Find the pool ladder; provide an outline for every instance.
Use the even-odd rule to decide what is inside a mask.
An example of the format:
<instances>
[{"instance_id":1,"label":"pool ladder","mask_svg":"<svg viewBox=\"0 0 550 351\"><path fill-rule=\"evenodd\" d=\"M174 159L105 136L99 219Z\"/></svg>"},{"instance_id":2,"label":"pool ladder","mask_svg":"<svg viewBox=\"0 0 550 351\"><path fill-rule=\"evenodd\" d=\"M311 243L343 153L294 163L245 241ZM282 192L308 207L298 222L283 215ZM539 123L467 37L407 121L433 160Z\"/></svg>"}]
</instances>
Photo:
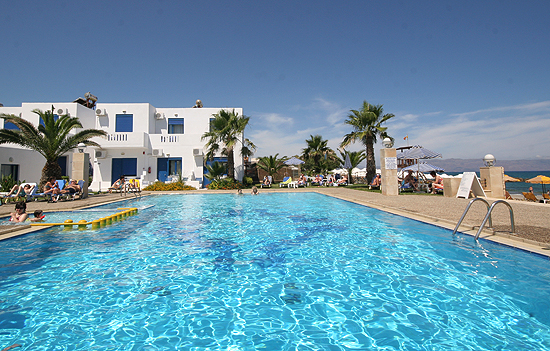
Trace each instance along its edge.
<instances>
[{"instance_id":1,"label":"pool ladder","mask_svg":"<svg viewBox=\"0 0 550 351\"><path fill-rule=\"evenodd\" d=\"M513 210L510 204L504 200L496 200L491 206L484 198L475 198L470 201L461 217L456 226L453 232L453 236L456 233L460 225L465 217L471 206L475 201L480 200L486 204L487 208L487 213L484 218L475 236L475 240L478 240L482 230L489 219L489 228L493 228L491 215L492 211L497 204L501 203L505 204L508 208L510 213L511 227L511 232L515 234L515 228Z\"/></svg>"}]
</instances>

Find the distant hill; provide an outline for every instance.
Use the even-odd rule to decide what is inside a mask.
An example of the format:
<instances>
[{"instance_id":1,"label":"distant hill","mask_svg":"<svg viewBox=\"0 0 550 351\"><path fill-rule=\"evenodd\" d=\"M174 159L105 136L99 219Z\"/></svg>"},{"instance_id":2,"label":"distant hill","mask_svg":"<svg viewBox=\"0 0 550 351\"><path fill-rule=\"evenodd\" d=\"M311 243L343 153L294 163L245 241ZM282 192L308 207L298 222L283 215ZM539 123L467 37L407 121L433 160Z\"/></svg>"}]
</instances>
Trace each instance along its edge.
<instances>
[{"instance_id":1,"label":"distant hill","mask_svg":"<svg viewBox=\"0 0 550 351\"><path fill-rule=\"evenodd\" d=\"M447 172L458 172L479 171L479 168L484 166L483 160L479 159L433 159L425 161L436 166L442 167ZM505 171L550 171L550 159L530 160L498 160L497 158L496 166L504 167Z\"/></svg>"}]
</instances>

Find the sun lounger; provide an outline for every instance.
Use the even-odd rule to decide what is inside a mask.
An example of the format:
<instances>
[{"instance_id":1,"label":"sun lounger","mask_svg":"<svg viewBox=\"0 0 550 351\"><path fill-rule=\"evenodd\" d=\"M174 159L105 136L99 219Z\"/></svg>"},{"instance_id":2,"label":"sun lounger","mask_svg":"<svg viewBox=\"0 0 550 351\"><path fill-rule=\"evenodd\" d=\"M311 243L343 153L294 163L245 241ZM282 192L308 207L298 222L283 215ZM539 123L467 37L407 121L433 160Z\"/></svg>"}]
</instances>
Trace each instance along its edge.
<instances>
[{"instance_id":1,"label":"sun lounger","mask_svg":"<svg viewBox=\"0 0 550 351\"><path fill-rule=\"evenodd\" d=\"M281 183L279 183L279 186L282 187L288 187L291 182L292 184L292 177L285 177Z\"/></svg>"},{"instance_id":2,"label":"sun lounger","mask_svg":"<svg viewBox=\"0 0 550 351\"><path fill-rule=\"evenodd\" d=\"M546 199L542 200L539 200L533 193L529 192L522 192L523 195L526 200L535 202L540 203L546 203L547 201Z\"/></svg>"}]
</instances>

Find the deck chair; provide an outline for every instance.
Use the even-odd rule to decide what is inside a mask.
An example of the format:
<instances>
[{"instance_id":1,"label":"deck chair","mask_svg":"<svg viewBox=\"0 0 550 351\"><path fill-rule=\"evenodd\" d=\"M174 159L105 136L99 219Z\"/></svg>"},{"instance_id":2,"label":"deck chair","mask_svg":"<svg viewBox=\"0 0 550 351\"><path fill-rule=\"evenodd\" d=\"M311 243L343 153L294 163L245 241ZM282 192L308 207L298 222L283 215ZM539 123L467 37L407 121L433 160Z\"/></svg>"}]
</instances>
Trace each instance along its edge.
<instances>
[{"instance_id":1,"label":"deck chair","mask_svg":"<svg viewBox=\"0 0 550 351\"><path fill-rule=\"evenodd\" d=\"M291 182L292 184L292 177L285 177L281 183L279 183L279 186L282 187L288 187Z\"/></svg>"},{"instance_id":2,"label":"deck chair","mask_svg":"<svg viewBox=\"0 0 550 351\"><path fill-rule=\"evenodd\" d=\"M403 180L402 180L400 185L399 188L399 192L414 192L414 188L408 183L404 183L406 182Z\"/></svg>"},{"instance_id":3,"label":"deck chair","mask_svg":"<svg viewBox=\"0 0 550 351\"><path fill-rule=\"evenodd\" d=\"M534 193L529 192L522 192L523 195L526 200L536 202L544 202L540 200L533 194Z\"/></svg>"},{"instance_id":4,"label":"deck chair","mask_svg":"<svg viewBox=\"0 0 550 351\"><path fill-rule=\"evenodd\" d=\"M26 195L26 201L37 201L39 197L40 198L45 198L46 196L46 194L37 192L38 186L35 184L37 183L28 183L32 186L30 187L33 187L31 193Z\"/></svg>"},{"instance_id":5,"label":"deck chair","mask_svg":"<svg viewBox=\"0 0 550 351\"><path fill-rule=\"evenodd\" d=\"M77 197L82 198L84 183L85 183L84 180L80 180L76 183L80 186L78 187L81 189L74 193L70 193L62 194L62 197L64 197L68 200L72 200L74 201Z\"/></svg>"},{"instance_id":6,"label":"deck chair","mask_svg":"<svg viewBox=\"0 0 550 351\"><path fill-rule=\"evenodd\" d=\"M67 194L51 194L49 201L56 202L63 198L64 196L65 198ZM65 188L66 182L65 180L56 180L59 190L63 190Z\"/></svg>"},{"instance_id":7,"label":"deck chair","mask_svg":"<svg viewBox=\"0 0 550 351\"><path fill-rule=\"evenodd\" d=\"M8 202L13 200L15 202L23 200L28 201L28 196L30 196L30 194L27 194L24 190L20 189L17 193L7 196L7 195L2 198L2 201L7 204ZM19 186L22 188L27 185L27 184L31 186L32 191L31 194L35 192L37 187L35 183L29 183L25 182L27 183L21 183Z\"/></svg>"},{"instance_id":8,"label":"deck chair","mask_svg":"<svg viewBox=\"0 0 550 351\"><path fill-rule=\"evenodd\" d=\"M126 192L131 193L141 193L140 184L140 183L139 179L128 179L128 180L125 185L125 188Z\"/></svg>"}]
</instances>

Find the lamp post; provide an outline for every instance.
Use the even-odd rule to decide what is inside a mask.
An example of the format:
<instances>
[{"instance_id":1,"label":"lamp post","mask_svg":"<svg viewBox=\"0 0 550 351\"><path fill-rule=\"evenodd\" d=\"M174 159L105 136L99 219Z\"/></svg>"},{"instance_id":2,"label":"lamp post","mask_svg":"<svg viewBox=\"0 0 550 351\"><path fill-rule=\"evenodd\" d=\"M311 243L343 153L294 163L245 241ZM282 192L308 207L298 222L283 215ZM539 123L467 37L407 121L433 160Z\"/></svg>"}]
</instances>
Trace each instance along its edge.
<instances>
[{"instance_id":1,"label":"lamp post","mask_svg":"<svg viewBox=\"0 0 550 351\"><path fill-rule=\"evenodd\" d=\"M505 198L506 188L505 190L504 173L504 168L495 166L496 162L495 156L491 154L486 154L483 159L485 167L480 167L480 176L481 182L485 192L488 197L503 199Z\"/></svg>"},{"instance_id":2,"label":"lamp post","mask_svg":"<svg viewBox=\"0 0 550 351\"><path fill-rule=\"evenodd\" d=\"M486 167L490 167L494 166L496 162L496 158L492 154L488 154L484 156L483 160Z\"/></svg>"}]
</instances>

